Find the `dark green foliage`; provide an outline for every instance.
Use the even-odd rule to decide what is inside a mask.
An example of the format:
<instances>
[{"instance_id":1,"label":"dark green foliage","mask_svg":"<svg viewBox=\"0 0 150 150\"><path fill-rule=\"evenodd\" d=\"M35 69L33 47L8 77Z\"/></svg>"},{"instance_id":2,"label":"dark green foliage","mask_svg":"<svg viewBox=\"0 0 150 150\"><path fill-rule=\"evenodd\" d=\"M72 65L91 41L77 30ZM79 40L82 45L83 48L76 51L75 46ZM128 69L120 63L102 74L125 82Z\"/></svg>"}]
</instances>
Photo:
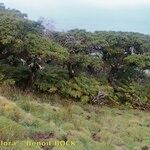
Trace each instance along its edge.
<instances>
[{"instance_id":1,"label":"dark green foliage","mask_svg":"<svg viewBox=\"0 0 150 150\"><path fill-rule=\"evenodd\" d=\"M129 65L136 66L134 67L139 67L141 69L145 69L150 68L150 56L148 55L131 55L127 57L126 56L125 60L128 64Z\"/></svg>"},{"instance_id":2,"label":"dark green foliage","mask_svg":"<svg viewBox=\"0 0 150 150\"><path fill-rule=\"evenodd\" d=\"M149 87L147 83L149 83L149 75L145 73L145 70L149 71L150 65L150 36L138 33L126 32L107 32L103 31L89 32L77 29L66 32L52 32L45 30L41 22L37 22L27 19L27 15L20 12L21 11L8 9L0 3L0 84L14 84L25 89L36 90L40 92L46 92L50 94L60 93L60 95L82 101L84 103L91 102L93 98L98 96L98 94L105 95L104 101L116 103L129 103L133 106L144 107L149 108L150 105L149 100Z\"/></svg>"},{"instance_id":3,"label":"dark green foliage","mask_svg":"<svg viewBox=\"0 0 150 150\"><path fill-rule=\"evenodd\" d=\"M22 14L18 11L12 11L4 8L0 12L2 14L0 18L0 51L0 58L1 64L7 65L3 72L6 76L7 73L7 78L11 78L15 80L23 82L19 84L24 84L24 82L28 81L27 86L28 86L32 87L36 79L37 74L38 70L44 68L48 61L54 61L54 60L58 63L62 63L67 60L69 54L65 48L54 42L48 38L43 36L41 30L43 27L39 23L31 21L25 18L23 14ZM18 13L20 13L19 17Z\"/></svg>"},{"instance_id":4,"label":"dark green foliage","mask_svg":"<svg viewBox=\"0 0 150 150\"><path fill-rule=\"evenodd\" d=\"M78 100L89 102L93 95L94 97L98 92L100 87L99 82L94 79L95 78L84 76L86 75L81 75L77 77L76 77L73 79L69 81L63 81L61 87L61 91L63 95L72 97L73 98L80 99Z\"/></svg>"},{"instance_id":5,"label":"dark green foliage","mask_svg":"<svg viewBox=\"0 0 150 150\"><path fill-rule=\"evenodd\" d=\"M39 71L36 82L35 83L35 88L39 89L38 90L50 92L50 93L53 92L55 91L51 91L51 88L55 88L57 91L57 88L59 88L63 80L67 80L69 77L68 78L68 74L67 70L64 69L57 66L50 66L46 67L43 71Z\"/></svg>"},{"instance_id":6,"label":"dark green foliage","mask_svg":"<svg viewBox=\"0 0 150 150\"><path fill-rule=\"evenodd\" d=\"M117 90L116 94L121 102L123 104L125 104L130 103L128 104L132 105L132 107L136 108L140 108L144 110L146 109L150 109L150 98L149 94L150 90L149 91L150 87L149 84L150 80L149 79L144 83L138 83L134 82L128 85L123 85L119 87L118 88L118 92Z\"/></svg>"}]
</instances>

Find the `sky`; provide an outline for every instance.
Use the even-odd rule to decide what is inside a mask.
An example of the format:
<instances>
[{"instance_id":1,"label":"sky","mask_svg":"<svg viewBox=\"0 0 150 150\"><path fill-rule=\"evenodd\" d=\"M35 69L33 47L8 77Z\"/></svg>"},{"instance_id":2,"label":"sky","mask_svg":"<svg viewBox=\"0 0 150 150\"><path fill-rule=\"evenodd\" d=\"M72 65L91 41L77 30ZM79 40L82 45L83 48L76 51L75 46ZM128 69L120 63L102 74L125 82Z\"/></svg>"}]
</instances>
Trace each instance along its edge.
<instances>
[{"instance_id":1,"label":"sky","mask_svg":"<svg viewBox=\"0 0 150 150\"><path fill-rule=\"evenodd\" d=\"M28 13L28 18L33 20L37 20L42 17L51 22L52 26L54 26L55 30L64 31L76 28L82 29L86 29L88 31L95 31L102 30L111 31L109 30L118 31L128 31L139 32L147 34L150 34L150 0L0 0L0 2L4 3L7 8L13 8L18 9L24 13Z\"/></svg>"}]
</instances>

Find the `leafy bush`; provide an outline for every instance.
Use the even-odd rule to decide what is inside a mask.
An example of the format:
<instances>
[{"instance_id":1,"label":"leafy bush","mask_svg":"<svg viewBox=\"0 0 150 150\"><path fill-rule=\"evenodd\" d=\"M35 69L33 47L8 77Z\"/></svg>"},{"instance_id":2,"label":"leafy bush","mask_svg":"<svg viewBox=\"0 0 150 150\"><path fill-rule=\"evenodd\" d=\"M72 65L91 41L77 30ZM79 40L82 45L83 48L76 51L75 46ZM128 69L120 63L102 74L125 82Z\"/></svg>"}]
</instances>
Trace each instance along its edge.
<instances>
[{"instance_id":1,"label":"leafy bush","mask_svg":"<svg viewBox=\"0 0 150 150\"><path fill-rule=\"evenodd\" d=\"M150 90L149 82L145 83L141 83L141 84L134 82L128 85L123 85L120 87L118 87L118 91L116 93L117 96L120 101L121 102L125 104L125 103L129 103L130 104L135 108L150 109L150 98L149 94Z\"/></svg>"},{"instance_id":2,"label":"leafy bush","mask_svg":"<svg viewBox=\"0 0 150 150\"><path fill-rule=\"evenodd\" d=\"M100 87L99 82L97 82L94 78L90 77L86 77L85 75L80 75L79 77L75 77L75 78L69 81L63 81L61 87L60 86L61 90L61 93L65 96L66 96L78 99L83 102L89 102L92 96L96 95L98 92Z\"/></svg>"}]
</instances>

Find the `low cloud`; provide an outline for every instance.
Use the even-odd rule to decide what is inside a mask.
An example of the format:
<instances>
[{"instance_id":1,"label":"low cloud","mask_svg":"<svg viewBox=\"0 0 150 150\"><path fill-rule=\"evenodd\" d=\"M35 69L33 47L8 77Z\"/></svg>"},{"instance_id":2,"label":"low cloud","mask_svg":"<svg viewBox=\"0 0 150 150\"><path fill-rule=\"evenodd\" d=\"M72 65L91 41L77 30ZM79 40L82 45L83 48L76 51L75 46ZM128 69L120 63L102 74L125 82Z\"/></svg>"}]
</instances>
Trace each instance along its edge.
<instances>
[{"instance_id":1,"label":"low cloud","mask_svg":"<svg viewBox=\"0 0 150 150\"><path fill-rule=\"evenodd\" d=\"M71 6L71 7L81 5L79 6L87 7L91 7L108 8L121 8L138 7L145 6L149 5L150 7L150 0L44 0L40 1L36 0L2 0L2 2L17 5L23 5L33 7L43 7L54 8L58 7L58 8L62 7L66 7Z\"/></svg>"}]
</instances>

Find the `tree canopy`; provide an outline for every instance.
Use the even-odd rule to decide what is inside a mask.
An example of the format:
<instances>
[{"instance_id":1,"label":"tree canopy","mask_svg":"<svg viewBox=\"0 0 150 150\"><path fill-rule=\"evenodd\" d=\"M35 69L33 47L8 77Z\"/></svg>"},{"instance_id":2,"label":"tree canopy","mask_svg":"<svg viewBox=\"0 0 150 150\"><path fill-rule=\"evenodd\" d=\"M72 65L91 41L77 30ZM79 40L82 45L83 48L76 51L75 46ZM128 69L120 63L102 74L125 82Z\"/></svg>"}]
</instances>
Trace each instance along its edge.
<instances>
[{"instance_id":1,"label":"tree canopy","mask_svg":"<svg viewBox=\"0 0 150 150\"><path fill-rule=\"evenodd\" d=\"M127 32L102 31L88 32L84 30L75 29L65 32L52 31L45 29L45 28L40 21L33 21L28 19L27 15L17 10L8 9L2 4L0 4L0 83L14 84L25 90L26 89L34 90L44 92L51 94L57 93L63 96L69 97L86 102L93 103L91 102L118 103L124 103L129 102L134 106L141 105L142 100L142 106L150 108L150 102L149 97L147 94L147 82L149 82L149 76L145 74L145 70L150 70L150 36L139 33ZM138 92L142 87L146 89L142 94Z\"/></svg>"}]
</instances>

